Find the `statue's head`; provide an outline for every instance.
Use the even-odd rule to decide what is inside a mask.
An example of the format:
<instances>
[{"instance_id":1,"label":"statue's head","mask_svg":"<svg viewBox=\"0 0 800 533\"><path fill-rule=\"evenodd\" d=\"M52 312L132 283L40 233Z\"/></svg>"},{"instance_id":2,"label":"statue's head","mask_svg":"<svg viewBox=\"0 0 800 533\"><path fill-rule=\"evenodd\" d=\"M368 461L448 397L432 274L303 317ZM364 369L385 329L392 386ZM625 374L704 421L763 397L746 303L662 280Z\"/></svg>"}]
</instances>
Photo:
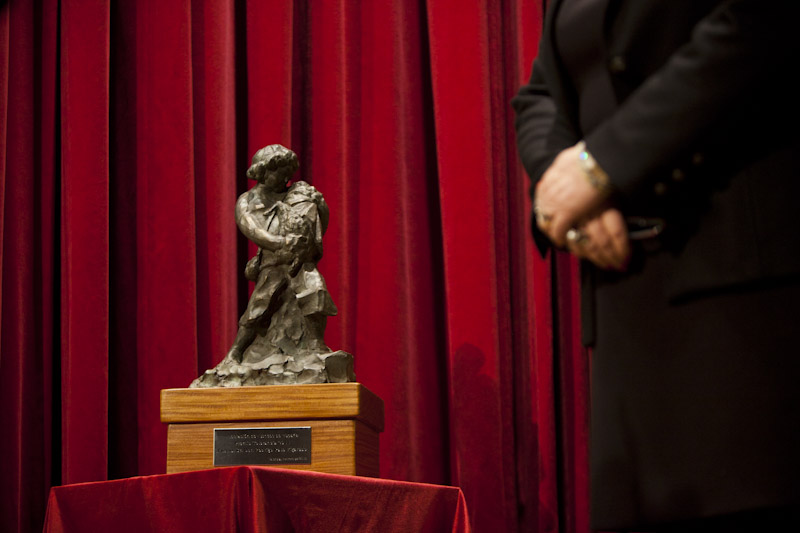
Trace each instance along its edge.
<instances>
[{"instance_id":1,"label":"statue's head","mask_svg":"<svg viewBox=\"0 0 800 533\"><path fill-rule=\"evenodd\" d=\"M267 183L269 177L273 177L272 181L277 181L272 185L285 187L286 184L299 167L299 160L296 154L292 151L279 144L273 144L260 149L254 154L251 165L247 171L247 177L262 183Z\"/></svg>"}]
</instances>

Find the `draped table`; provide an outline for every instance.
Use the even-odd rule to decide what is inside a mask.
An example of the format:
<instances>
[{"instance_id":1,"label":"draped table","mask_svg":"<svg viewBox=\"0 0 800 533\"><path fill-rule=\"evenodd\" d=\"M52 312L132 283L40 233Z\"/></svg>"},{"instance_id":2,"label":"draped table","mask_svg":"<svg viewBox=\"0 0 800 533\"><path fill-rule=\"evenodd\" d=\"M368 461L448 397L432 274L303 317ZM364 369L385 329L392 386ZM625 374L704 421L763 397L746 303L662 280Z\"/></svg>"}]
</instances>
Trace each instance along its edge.
<instances>
[{"instance_id":1,"label":"draped table","mask_svg":"<svg viewBox=\"0 0 800 533\"><path fill-rule=\"evenodd\" d=\"M54 487L50 492L44 529L45 533L66 532L107 531L115 533L136 532L304 532L396 531L411 532L470 532L464 495L459 488L379 479L275 468L243 466Z\"/></svg>"}]
</instances>

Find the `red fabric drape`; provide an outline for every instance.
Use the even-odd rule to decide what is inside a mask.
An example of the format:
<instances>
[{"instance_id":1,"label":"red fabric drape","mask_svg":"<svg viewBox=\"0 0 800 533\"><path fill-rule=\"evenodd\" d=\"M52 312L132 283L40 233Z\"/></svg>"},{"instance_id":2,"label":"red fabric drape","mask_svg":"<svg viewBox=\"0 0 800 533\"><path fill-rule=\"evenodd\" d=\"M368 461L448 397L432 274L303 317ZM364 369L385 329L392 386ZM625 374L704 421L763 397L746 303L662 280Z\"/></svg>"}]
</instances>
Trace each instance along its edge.
<instances>
[{"instance_id":1,"label":"red fabric drape","mask_svg":"<svg viewBox=\"0 0 800 533\"><path fill-rule=\"evenodd\" d=\"M528 236L527 185L516 156L509 99L527 76L540 33L542 9L540 0L391 0L387 2L194 0L125 2L62 0L11 0L0 7L0 372L6 383L0 390L0 530L25 531L40 528L49 486L164 472L166 432L158 417L159 389L184 386L223 357L248 296L241 272L250 247L237 232L232 217L234 198L248 186L243 174L255 149L277 141L294 149L301 159L300 177L320 188L331 208L321 269L340 311L328 324L327 344L354 353L358 379L386 403L386 429L381 438L381 476L392 479L459 485L465 493L475 531L587 531L586 431L587 359L578 342L575 264L565 257L543 261L534 256Z\"/></svg>"},{"instance_id":2,"label":"red fabric drape","mask_svg":"<svg viewBox=\"0 0 800 533\"><path fill-rule=\"evenodd\" d=\"M223 531L251 532L306 531L317 533L349 531L407 531L437 533L470 533L464 498L458 488L261 467L235 467L177 474L141 477L107 482L78 484L54 489L50 495L44 532L49 533L96 531L113 531L117 533L152 531L218 532ZM86 508L94 508L93 514L86 513Z\"/></svg>"}]
</instances>

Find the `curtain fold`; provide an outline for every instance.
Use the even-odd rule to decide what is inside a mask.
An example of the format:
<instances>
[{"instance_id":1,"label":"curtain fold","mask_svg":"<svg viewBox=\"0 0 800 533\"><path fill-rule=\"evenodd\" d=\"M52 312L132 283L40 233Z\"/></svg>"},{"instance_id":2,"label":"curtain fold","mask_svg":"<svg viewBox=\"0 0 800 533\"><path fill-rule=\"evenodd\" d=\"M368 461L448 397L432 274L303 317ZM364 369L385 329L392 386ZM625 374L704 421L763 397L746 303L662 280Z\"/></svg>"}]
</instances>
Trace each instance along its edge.
<instances>
[{"instance_id":1,"label":"curtain fold","mask_svg":"<svg viewBox=\"0 0 800 533\"><path fill-rule=\"evenodd\" d=\"M63 1L60 6L59 42L60 116L60 251L61 411L62 481L69 484L107 477L108 437L108 367L109 201L109 89L110 13L107 0L91 1ZM54 156L42 154L42 160L52 160Z\"/></svg>"},{"instance_id":2,"label":"curtain fold","mask_svg":"<svg viewBox=\"0 0 800 533\"><path fill-rule=\"evenodd\" d=\"M504 133L507 102L502 102L502 44L493 38L504 30L498 13L499 3L490 2L484 8L476 2L457 5L444 2L428 2L428 7L440 198L442 221L448 369L452 447L451 462L453 482L461 486L468 502L475 501L495 510L493 517L485 517L470 509L472 521L477 530L488 530L492 520L507 524L514 522L516 513L514 463L501 458L513 456L514 448L511 378L514 364L509 334L511 317L509 304L507 235L505 182L508 178ZM469 68L458 58L469 57Z\"/></svg>"},{"instance_id":3,"label":"curtain fold","mask_svg":"<svg viewBox=\"0 0 800 533\"><path fill-rule=\"evenodd\" d=\"M386 428L380 439L382 477L461 486L475 531L588 531L588 486L586 469L588 361L578 342L576 264L564 256L543 260L535 256L529 239L527 183L516 157L510 99L527 76L541 30L541 0L393 0L357 3L346 0L198 0L115 2L104 0L12 0L0 6L0 374L8 381L1 389L0 530L25 531L40 528L50 485L160 473L165 469L166 429L159 419L159 390L187 385L226 355L249 294L241 270L255 249L237 231L233 218L234 199L252 185L243 176L253 152L264 145L281 142L300 156L298 178L311 182L324 194L332 212L320 268L340 313L328 321L326 344L354 353L358 380L385 400Z\"/></svg>"},{"instance_id":4,"label":"curtain fold","mask_svg":"<svg viewBox=\"0 0 800 533\"><path fill-rule=\"evenodd\" d=\"M424 76L424 13L421 6L397 0L363 7L360 14L360 35L352 47L360 52L358 89L352 89L353 110L357 109L357 174L340 177L352 186L348 201L356 218L336 220L342 230L349 223L354 230L353 255L326 248L336 265L323 264L325 275L332 269L347 272L350 266L348 255L356 260L352 280L340 277L338 295L344 289L354 296L351 309L340 307L341 321L338 317L329 323L341 332L341 343L354 353L358 378L385 400L387 425L382 441L381 472L394 472L394 477L440 483L448 482L446 446L447 418L441 399L445 394L441 331L443 326L441 300L436 277L440 254L440 239L433 136L428 127L425 102L430 102L430 87ZM336 188L331 181L324 188ZM346 343L353 334L353 345Z\"/></svg>"},{"instance_id":5,"label":"curtain fold","mask_svg":"<svg viewBox=\"0 0 800 533\"><path fill-rule=\"evenodd\" d=\"M235 12L233 4L223 0L208 0L192 3L192 42L194 165L196 248L197 276L197 327L198 371L215 366L221 354L226 353L236 332L238 271L235 252L220 254L218 250L237 250L237 233L226 214L232 215L241 168L246 161L237 164L237 156Z\"/></svg>"},{"instance_id":6,"label":"curtain fold","mask_svg":"<svg viewBox=\"0 0 800 533\"><path fill-rule=\"evenodd\" d=\"M139 472L147 474L161 472L166 451L165 433L159 419L159 393L160 389L188 384L197 375L197 315L206 311L197 308L197 272L193 124L193 100L191 31L191 6L188 0L169 2L134 2L131 6L136 27L136 95L135 149L137 156L136 183L136 248L137 294L133 303L137 322L138 448Z\"/></svg>"},{"instance_id":7,"label":"curtain fold","mask_svg":"<svg viewBox=\"0 0 800 533\"><path fill-rule=\"evenodd\" d=\"M48 280L43 279L53 269L43 266L53 253L52 228L45 228L44 223L52 214L42 215L52 190L40 196L41 187L50 177L42 180L39 163L43 123L52 124L51 117L44 117L40 104L43 94L52 94L52 88L42 86L53 77L43 75L42 67L53 63L44 59L45 50L37 47L44 23L41 11L30 3L15 3L4 7L0 19L5 47L0 53L3 57L2 120L5 140L1 182L2 230L2 309L0 313L0 372L5 382L0 389L2 439L0 445L0 478L3 484L0 512L4 522L0 527L23 531L39 528L50 477L43 458L47 452L45 421L50 415L46 385L50 370L43 370L53 357L44 344L44 317L53 309L51 296L42 292Z\"/></svg>"}]
</instances>

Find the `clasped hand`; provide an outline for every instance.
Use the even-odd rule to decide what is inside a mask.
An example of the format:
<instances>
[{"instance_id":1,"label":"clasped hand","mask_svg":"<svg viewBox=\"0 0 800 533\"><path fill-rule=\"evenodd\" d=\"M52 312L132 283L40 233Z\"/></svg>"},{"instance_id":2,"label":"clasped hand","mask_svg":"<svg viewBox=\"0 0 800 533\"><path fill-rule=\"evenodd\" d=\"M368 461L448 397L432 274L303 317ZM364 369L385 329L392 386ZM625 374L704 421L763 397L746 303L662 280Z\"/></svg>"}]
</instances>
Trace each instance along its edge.
<instances>
[{"instance_id":1,"label":"clasped hand","mask_svg":"<svg viewBox=\"0 0 800 533\"><path fill-rule=\"evenodd\" d=\"M608 193L592 185L579 165L579 147L575 146L562 151L555 159L536 186L535 209L538 227L558 247L565 247L577 257L587 259L600 268L624 270L630 257L630 246L625 221L620 211L608 204ZM567 239L567 234L571 229L576 230L570 234L576 238Z\"/></svg>"}]
</instances>

